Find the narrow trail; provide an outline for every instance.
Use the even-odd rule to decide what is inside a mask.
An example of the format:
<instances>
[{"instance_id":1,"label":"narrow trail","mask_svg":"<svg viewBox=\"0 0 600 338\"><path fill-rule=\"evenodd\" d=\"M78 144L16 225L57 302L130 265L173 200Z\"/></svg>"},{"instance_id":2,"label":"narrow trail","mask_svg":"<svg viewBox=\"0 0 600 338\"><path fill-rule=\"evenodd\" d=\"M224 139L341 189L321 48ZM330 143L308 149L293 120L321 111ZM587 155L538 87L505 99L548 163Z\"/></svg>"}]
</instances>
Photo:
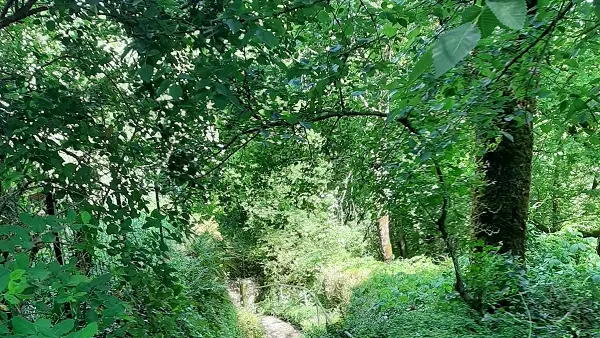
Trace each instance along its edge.
<instances>
[{"instance_id":1,"label":"narrow trail","mask_svg":"<svg viewBox=\"0 0 600 338\"><path fill-rule=\"evenodd\" d=\"M228 284L228 292L233 303L238 307L245 307L255 313L256 313L255 302L256 298L258 295L258 287L252 280L247 279L240 281L233 281ZM266 338L301 338L301 333L290 324L274 316L264 316L256 314L260 321L266 332ZM242 297L242 292L245 293L244 299L247 304L243 306ZM240 282L246 285L242 289Z\"/></svg>"},{"instance_id":2,"label":"narrow trail","mask_svg":"<svg viewBox=\"0 0 600 338\"><path fill-rule=\"evenodd\" d=\"M262 316L260 319L261 323L265 329L267 334L267 338L298 338L301 336L300 332L288 323L283 321L276 317L272 316Z\"/></svg>"}]
</instances>

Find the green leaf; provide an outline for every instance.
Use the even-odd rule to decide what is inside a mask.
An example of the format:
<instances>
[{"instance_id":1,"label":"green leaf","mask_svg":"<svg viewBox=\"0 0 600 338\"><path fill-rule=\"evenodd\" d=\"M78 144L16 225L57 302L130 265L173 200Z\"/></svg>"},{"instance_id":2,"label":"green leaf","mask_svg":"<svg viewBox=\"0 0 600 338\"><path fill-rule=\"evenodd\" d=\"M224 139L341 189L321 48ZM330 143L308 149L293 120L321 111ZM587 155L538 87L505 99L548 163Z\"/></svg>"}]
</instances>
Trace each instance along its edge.
<instances>
[{"instance_id":1,"label":"green leaf","mask_svg":"<svg viewBox=\"0 0 600 338\"><path fill-rule=\"evenodd\" d=\"M552 126L548 124L542 124L541 126L540 124L540 129L545 133L547 133L551 131L552 130Z\"/></svg>"},{"instance_id":2,"label":"green leaf","mask_svg":"<svg viewBox=\"0 0 600 338\"><path fill-rule=\"evenodd\" d=\"M600 0L593 0L594 12L597 17L600 17Z\"/></svg>"},{"instance_id":3,"label":"green leaf","mask_svg":"<svg viewBox=\"0 0 600 338\"><path fill-rule=\"evenodd\" d=\"M46 28L50 31L54 31L56 28L56 23L53 21L47 21L45 24Z\"/></svg>"},{"instance_id":4,"label":"green leaf","mask_svg":"<svg viewBox=\"0 0 600 338\"><path fill-rule=\"evenodd\" d=\"M10 280L11 271L7 269L0 266L0 292L4 291L7 287Z\"/></svg>"},{"instance_id":5,"label":"green leaf","mask_svg":"<svg viewBox=\"0 0 600 338\"><path fill-rule=\"evenodd\" d=\"M169 94L174 98L172 99L177 99L181 97L183 94L183 89L180 85L176 84L174 85L172 85L169 89Z\"/></svg>"},{"instance_id":6,"label":"green leaf","mask_svg":"<svg viewBox=\"0 0 600 338\"><path fill-rule=\"evenodd\" d=\"M434 44L433 49L433 60L436 76L436 77L440 77L459 63L463 58L467 56L472 49L476 46L481 37L481 35L478 28L471 23L466 23L443 34L442 34Z\"/></svg>"},{"instance_id":7,"label":"green leaf","mask_svg":"<svg viewBox=\"0 0 600 338\"><path fill-rule=\"evenodd\" d=\"M17 295L21 294L27 287L28 285L25 281L17 282L13 280L11 280L8 285L8 290L10 294Z\"/></svg>"},{"instance_id":8,"label":"green leaf","mask_svg":"<svg viewBox=\"0 0 600 338\"><path fill-rule=\"evenodd\" d=\"M51 321L45 318L41 318L36 320L34 324L37 332L40 336L47 337L58 338L51 329Z\"/></svg>"},{"instance_id":9,"label":"green leaf","mask_svg":"<svg viewBox=\"0 0 600 338\"><path fill-rule=\"evenodd\" d=\"M527 14L527 6L525 0L488 0L486 4L502 24L512 29L518 30L524 27Z\"/></svg>"},{"instance_id":10,"label":"green leaf","mask_svg":"<svg viewBox=\"0 0 600 338\"><path fill-rule=\"evenodd\" d=\"M475 21L480 15L482 11L482 7L481 7L477 5L473 5L465 9L461 14L462 23L475 22Z\"/></svg>"},{"instance_id":11,"label":"green leaf","mask_svg":"<svg viewBox=\"0 0 600 338\"><path fill-rule=\"evenodd\" d=\"M74 328L75 321L72 319L66 319L55 325L52 329L52 330L56 335L61 336L62 336L70 331Z\"/></svg>"},{"instance_id":12,"label":"green leaf","mask_svg":"<svg viewBox=\"0 0 600 338\"><path fill-rule=\"evenodd\" d=\"M91 220L91 216L87 211L83 211L81 214L81 218L83 223L85 224L89 224L90 220Z\"/></svg>"},{"instance_id":13,"label":"green leaf","mask_svg":"<svg viewBox=\"0 0 600 338\"><path fill-rule=\"evenodd\" d=\"M110 235L115 234L116 234L119 232L119 228L117 224L115 223L109 223L107 226L106 233Z\"/></svg>"},{"instance_id":14,"label":"green leaf","mask_svg":"<svg viewBox=\"0 0 600 338\"><path fill-rule=\"evenodd\" d=\"M16 267L17 267L24 270L28 269L30 263L28 254L22 253L15 255Z\"/></svg>"},{"instance_id":15,"label":"green leaf","mask_svg":"<svg viewBox=\"0 0 600 338\"><path fill-rule=\"evenodd\" d=\"M88 282L88 278L86 276L82 275L72 275L70 278L69 283L68 281L67 286L76 286L82 283Z\"/></svg>"},{"instance_id":16,"label":"green leaf","mask_svg":"<svg viewBox=\"0 0 600 338\"><path fill-rule=\"evenodd\" d=\"M19 219L26 225L31 225L31 224L33 221L33 217L27 213L20 213L19 215Z\"/></svg>"},{"instance_id":17,"label":"green leaf","mask_svg":"<svg viewBox=\"0 0 600 338\"><path fill-rule=\"evenodd\" d=\"M228 19L227 18L226 23L232 32L235 34L240 31L243 27L243 24L239 21L235 19Z\"/></svg>"},{"instance_id":18,"label":"green leaf","mask_svg":"<svg viewBox=\"0 0 600 338\"><path fill-rule=\"evenodd\" d=\"M21 316L17 316L17 317L12 318L13 329L15 334L26 334L28 335L37 333L36 332L35 325Z\"/></svg>"},{"instance_id":19,"label":"green leaf","mask_svg":"<svg viewBox=\"0 0 600 338\"><path fill-rule=\"evenodd\" d=\"M397 34L397 32L398 28L394 26L394 25L390 23L386 23L383 28L382 30L383 34L387 36L388 37L392 37Z\"/></svg>"},{"instance_id":20,"label":"green leaf","mask_svg":"<svg viewBox=\"0 0 600 338\"><path fill-rule=\"evenodd\" d=\"M145 82L150 82L152 79L154 71L154 69L152 66L148 65L143 65L139 70L138 68L138 73L141 79Z\"/></svg>"},{"instance_id":21,"label":"green leaf","mask_svg":"<svg viewBox=\"0 0 600 338\"><path fill-rule=\"evenodd\" d=\"M8 293L4 295L4 299L8 302L13 305L18 305L20 302L20 300L13 295Z\"/></svg>"},{"instance_id":22,"label":"green leaf","mask_svg":"<svg viewBox=\"0 0 600 338\"><path fill-rule=\"evenodd\" d=\"M169 80L163 80L160 85L156 92L156 95L159 96L161 95L170 87L171 83Z\"/></svg>"},{"instance_id":23,"label":"green leaf","mask_svg":"<svg viewBox=\"0 0 600 338\"><path fill-rule=\"evenodd\" d=\"M258 37L260 41L267 45L269 47L273 47L278 46L279 42L278 38L269 31L261 28L258 28L256 32L256 36Z\"/></svg>"},{"instance_id":24,"label":"green leaf","mask_svg":"<svg viewBox=\"0 0 600 338\"><path fill-rule=\"evenodd\" d=\"M331 19L328 12L324 10L321 10L317 15L317 17L318 21L324 24L329 24L331 21Z\"/></svg>"},{"instance_id":25,"label":"green leaf","mask_svg":"<svg viewBox=\"0 0 600 338\"><path fill-rule=\"evenodd\" d=\"M429 50L424 54L423 54L419 60L414 66L408 77L408 84L410 85L411 84L419 77L431 66L433 62L432 56L432 52L433 51Z\"/></svg>"},{"instance_id":26,"label":"green leaf","mask_svg":"<svg viewBox=\"0 0 600 338\"><path fill-rule=\"evenodd\" d=\"M10 275L10 280L17 280L21 279L23 275L24 275L26 271L22 269L16 269L18 270L14 270Z\"/></svg>"},{"instance_id":27,"label":"green leaf","mask_svg":"<svg viewBox=\"0 0 600 338\"><path fill-rule=\"evenodd\" d=\"M41 233L45 231L46 229L46 222L44 218L36 215L32 220L30 224L31 230L32 230L37 233Z\"/></svg>"},{"instance_id":28,"label":"green leaf","mask_svg":"<svg viewBox=\"0 0 600 338\"><path fill-rule=\"evenodd\" d=\"M45 279L50 273L46 268L46 264L39 262L41 263L38 263L33 267L28 270L28 275L36 279L41 280Z\"/></svg>"},{"instance_id":29,"label":"green leaf","mask_svg":"<svg viewBox=\"0 0 600 338\"><path fill-rule=\"evenodd\" d=\"M514 142L514 137L510 134L504 131L499 131L504 135L502 136L506 137L509 141Z\"/></svg>"},{"instance_id":30,"label":"green leaf","mask_svg":"<svg viewBox=\"0 0 600 338\"><path fill-rule=\"evenodd\" d=\"M486 7L482 12L477 24L481 32L482 38L485 38L489 36L493 33L495 29L500 23L496 17L493 13L490 8Z\"/></svg>"},{"instance_id":31,"label":"green leaf","mask_svg":"<svg viewBox=\"0 0 600 338\"><path fill-rule=\"evenodd\" d=\"M70 338L92 338L96 334L98 330L98 326L97 322L94 322L89 324L81 330L70 334L65 337Z\"/></svg>"}]
</instances>

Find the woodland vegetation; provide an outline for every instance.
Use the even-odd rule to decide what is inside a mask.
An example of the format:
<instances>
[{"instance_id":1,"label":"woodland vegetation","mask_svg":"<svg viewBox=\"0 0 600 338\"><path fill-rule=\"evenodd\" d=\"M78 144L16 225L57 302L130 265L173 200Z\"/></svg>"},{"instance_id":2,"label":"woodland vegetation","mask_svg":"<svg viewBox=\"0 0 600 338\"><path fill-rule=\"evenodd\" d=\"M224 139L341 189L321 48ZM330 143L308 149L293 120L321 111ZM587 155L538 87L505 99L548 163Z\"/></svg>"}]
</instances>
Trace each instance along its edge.
<instances>
[{"instance_id":1,"label":"woodland vegetation","mask_svg":"<svg viewBox=\"0 0 600 338\"><path fill-rule=\"evenodd\" d=\"M266 338L261 316L272 315L291 323L308 338L485 337L600 337L600 70L600 0L0 0L0 337L179 337ZM241 305L232 301L231 285L240 285ZM249 279L257 285L250 303L246 289Z\"/></svg>"}]
</instances>

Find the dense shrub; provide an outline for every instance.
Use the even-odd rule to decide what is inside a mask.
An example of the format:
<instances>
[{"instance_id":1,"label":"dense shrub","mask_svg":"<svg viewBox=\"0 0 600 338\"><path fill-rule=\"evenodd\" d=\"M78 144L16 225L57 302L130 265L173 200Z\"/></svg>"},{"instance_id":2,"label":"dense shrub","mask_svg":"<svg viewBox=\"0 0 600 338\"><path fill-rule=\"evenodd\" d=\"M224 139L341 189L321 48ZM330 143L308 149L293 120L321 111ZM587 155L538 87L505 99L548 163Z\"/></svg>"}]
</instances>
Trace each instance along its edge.
<instances>
[{"instance_id":1,"label":"dense shrub","mask_svg":"<svg viewBox=\"0 0 600 338\"><path fill-rule=\"evenodd\" d=\"M256 315L248 311L243 309L239 309L237 313L238 319L238 327L239 333L241 338L261 338L265 337L265 330L260 321Z\"/></svg>"},{"instance_id":2,"label":"dense shrub","mask_svg":"<svg viewBox=\"0 0 600 338\"><path fill-rule=\"evenodd\" d=\"M129 332L136 337L179 337L234 338L239 337L236 311L227 293L225 276L223 268L223 248L221 243L209 234L201 234L185 246L169 246L171 260L165 264L160 271L147 267L141 267L137 274L143 277L126 284L119 285L123 293L120 297L133 320L127 322L123 328L117 331ZM147 231L139 230L136 237L131 236L131 242L135 243L149 235ZM106 257L108 266L111 260Z\"/></svg>"},{"instance_id":3,"label":"dense shrub","mask_svg":"<svg viewBox=\"0 0 600 338\"><path fill-rule=\"evenodd\" d=\"M527 260L526 269L510 269L513 264L500 255L482 254L471 259L472 264L477 259L477 270L467 270L466 276L469 289L474 294L478 288L485 288L481 293L484 310L493 310L483 316L467 306L454 291L454 278L449 262L435 263L427 259L419 259L399 262L375 268L370 278L353 290L351 300L341 321L325 330L321 328L306 334L310 337L337 337L345 331L355 337L367 338L372 337L437 337L441 338L462 337L600 337L600 277L599 268L600 260L595 253L593 243L582 238L579 234L569 232L549 235L537 234L530 244L532 250ZM481 273L485 278L476 279L475 273Z\"/></svg>"},{"instance_id":4,"label":"dense shrub","mask_svg":"<svg viewBox=\"0 0 600 338\"><path fill-rule=\"evenodd\" d=\"M238 337L236 310L227 293L225 274L223 268L224 260L222 243L206 233L196 237L194 242L189 245L188 249L176 255L172 263L177 269L183 288L182 293L185 299L182 304L180 315L177 319L179 324L189 332L182 333L182 336L201 337L216 337L231 338Z\"/></svg>"}]
</instances>

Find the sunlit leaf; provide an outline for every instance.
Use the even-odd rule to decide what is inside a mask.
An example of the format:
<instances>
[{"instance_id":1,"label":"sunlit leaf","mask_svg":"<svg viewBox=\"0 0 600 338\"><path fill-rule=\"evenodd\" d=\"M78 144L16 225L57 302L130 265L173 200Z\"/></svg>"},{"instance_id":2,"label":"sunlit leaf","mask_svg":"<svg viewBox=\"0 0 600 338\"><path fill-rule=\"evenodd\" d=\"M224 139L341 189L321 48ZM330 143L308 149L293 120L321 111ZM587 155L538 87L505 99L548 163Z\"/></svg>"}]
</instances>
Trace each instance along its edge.
<instances>
[{"instance_id":1,"label":"sunlit leaf","mask_svg":"<svg viewBox=\"0 0 600 338\"><path fill-rule=\"evenodd\" d=\"M485 3L495 15L500 22L511 29L519 29L523 28L527 14L527 6L525 0L489 0Z\"/></svg>"},{"instance_id":2,"label":"sunlit leaf","mask_svg":"<svg viewBox=\"0 0 600 338\"><path fill-rule=\"evenodd\" d=\"M440 77L455 66L474 49L481 37L481 35L478 28L471 23L466 23L441 35L434 44L433 49L433 60L436 77Z\"/></svg>"}]
</instances>

